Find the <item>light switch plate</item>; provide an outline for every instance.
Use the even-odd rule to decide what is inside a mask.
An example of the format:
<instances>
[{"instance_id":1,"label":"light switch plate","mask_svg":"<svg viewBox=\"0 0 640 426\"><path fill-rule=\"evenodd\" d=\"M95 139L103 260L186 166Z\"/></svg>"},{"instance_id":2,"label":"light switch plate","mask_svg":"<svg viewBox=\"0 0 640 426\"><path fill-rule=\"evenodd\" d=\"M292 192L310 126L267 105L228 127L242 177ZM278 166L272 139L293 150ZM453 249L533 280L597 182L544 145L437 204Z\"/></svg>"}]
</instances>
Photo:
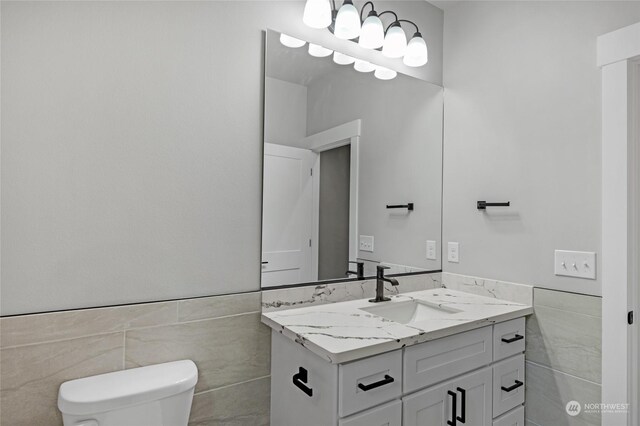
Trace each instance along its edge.
<instances>
[{"instance_id":1,"label":"light switch plate","mask_svg":"<svg viewBox=\"0 0 640 426\"><path fill-rule=\"evenodd\" d=\"M427 240L426 243L426 258L429 260L435 260L437 259L436 246L436 241L432 240Z\"/></svg>"},{"instance_id":2,"label":"light switch plate","mask_svg":"<svg viewBox=\"0 0 640 426\"><path fill-rule=\"evenodd\" d=\"M459 243L457 242L449 242L448 245L448 261L451 262L455 263L459 263Z\"/></svg>"},{"instance_id":3,"label":"light switch plate","mask_svg":"<svg viewBox=\"0 0 640 426\"><path fill-rule=\"evenodd\" d=\"M360 235L359 238L359 249L362 251L370 252L374 252L374 237L372 236Z\"/></svg>"},{"instance_id":4,"label":"light switch plate","mask_svg":"<svg viewBox=\"0 0 640 426\"><path fill-rule=\"evenodd\" d=\"M555 275L566 276L596 280L596 252L590 252L570 251L562 250L555 250Z\"/></svg>"}]
</instances>

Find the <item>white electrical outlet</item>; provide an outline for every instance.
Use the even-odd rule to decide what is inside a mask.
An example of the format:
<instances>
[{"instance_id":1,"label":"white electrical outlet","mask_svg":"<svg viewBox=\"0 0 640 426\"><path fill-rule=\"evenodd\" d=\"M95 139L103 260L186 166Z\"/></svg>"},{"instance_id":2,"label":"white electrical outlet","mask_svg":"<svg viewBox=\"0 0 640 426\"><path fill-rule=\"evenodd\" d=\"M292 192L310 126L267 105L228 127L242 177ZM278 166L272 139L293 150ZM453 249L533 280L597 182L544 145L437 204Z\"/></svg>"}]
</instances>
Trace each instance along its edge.
<instances>
[{"instance_id":1,"label":"white electrical outlet","mask_svg":"<svg viewBox=\"0 0 640 426\"><path fill-rule=\"evenodd\" d=\"M455 263L459 263L459 243L457 242L449 242L448 245L448 261L451 262Z\"/></svg>"},{"instance_id":2,"label":"white electrical outlet","mask_svg":"<svg viewBox=\"0 0 640 426\"><path fill-rule=\"evenodd\" d=\"M596 252L590 252L568 251L562 250L555 250L555 275L566 276L596 280Z\"/></svg>"},{"instance_id":3,"label":"white electrical outlet","mask_svg":"<svg viewBox=\"0 0 640 426\"><path fill-rule=\"evenodd\" d=\"M374 252L374 237L372 236L360 235L359 238L359 249L362 251L370 252Z\"/></svg>"},{"instance_id":4,"label":"white electrical outlet","mask_svg":"<svg viewBox=\"0 0 640 426\"><path fill-rule=\"evenodd\" d=\"M437 259L436 248L436 241L432 240L427 240L426 243L426 258L429 260L435 260Z\"/></svg>"}]
</instances>

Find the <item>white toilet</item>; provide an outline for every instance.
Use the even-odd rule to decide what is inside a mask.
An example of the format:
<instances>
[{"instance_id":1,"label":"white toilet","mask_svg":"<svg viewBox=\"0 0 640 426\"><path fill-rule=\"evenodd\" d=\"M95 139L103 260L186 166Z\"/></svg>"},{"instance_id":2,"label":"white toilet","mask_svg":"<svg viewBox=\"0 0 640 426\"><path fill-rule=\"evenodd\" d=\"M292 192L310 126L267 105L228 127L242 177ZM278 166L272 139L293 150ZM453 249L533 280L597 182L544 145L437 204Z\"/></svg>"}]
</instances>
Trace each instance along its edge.
<instances>
[{"instance_id":1,"label":"white toilet","mask_svg":"<svg viewBox=\"0 0 640 426\"><path fill-rule=\"evenodd\" d=\"M198 372L195 364L189 360L172 362L131 369L73 380L64 383L59 387L58 406L63 415L64 426L183 426L187 425Z\"/></svg>"}]
</instances>

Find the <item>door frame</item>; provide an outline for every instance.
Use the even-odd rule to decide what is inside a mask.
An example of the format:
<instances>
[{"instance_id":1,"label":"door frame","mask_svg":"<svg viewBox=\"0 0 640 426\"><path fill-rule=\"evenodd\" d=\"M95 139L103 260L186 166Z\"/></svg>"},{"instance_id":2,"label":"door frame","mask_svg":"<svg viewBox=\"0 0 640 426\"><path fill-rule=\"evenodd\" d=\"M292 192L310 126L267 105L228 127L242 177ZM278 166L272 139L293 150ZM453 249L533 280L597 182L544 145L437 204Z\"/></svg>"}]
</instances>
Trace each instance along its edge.
<instances>
[{"instance_id":1,"label":"door frame","mask_svg":"<svg viewBox=\"0 0 640 426\"><path fill-rule=\"evenodd\" d=\"M351 145L350 166L349 236L349 260L356 260L358 253L358 219L359 157L361 129L361 120L357 119L309 136L303 139L301 146L319 154L324 151L347 145ZM313 186L313 209L312 254L312 276L318 277L319 202L319 180L320 162L320 155L317 155L313 169L314 173Z\"/></svg>"},{"instance_id":2,"label":"door frame","mask_svg":"<svg viewBox=\"0 0 640 426\"><path fill-rule=\"evenodd\" d=\"M638 352L638 322L640 316L637 290L638 282L637 258L640 254L638 244L639 204L637 171L640 166L640 158L637 152L637 118L632 115L640 113L631 94L637 83L634 78L636 61L640 56L640 22L601 36L597 40L597 64L602 70L602 330L602 404L629 404L627 412L602 412L602 423L609 425L638 424L638 365L634 358ZM627 314L631 310L636 318L631 326L627 324Z\"/></svg>"}]
</instances>

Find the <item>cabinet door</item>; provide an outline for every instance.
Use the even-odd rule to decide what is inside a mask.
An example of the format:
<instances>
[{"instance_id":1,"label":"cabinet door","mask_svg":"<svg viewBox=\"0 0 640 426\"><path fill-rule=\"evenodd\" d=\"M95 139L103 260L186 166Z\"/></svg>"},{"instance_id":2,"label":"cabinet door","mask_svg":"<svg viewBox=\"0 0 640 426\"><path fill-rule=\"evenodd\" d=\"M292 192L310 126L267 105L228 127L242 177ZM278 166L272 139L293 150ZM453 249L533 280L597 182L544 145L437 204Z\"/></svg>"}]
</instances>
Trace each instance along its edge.
<instances>
[{"instance_id":1,"label":"cabinet door","mask_svg":"<svg viewBox=\"0 0 640 426\"><path fill-rule=\"evenodd\" d=\"M461 419L458 424L478 426L492 426L492 370L490 366L476 372L466 375L454 380L455 386L454 390L457 394L457 417Z\"/></svg>"},{"instance_id":2,"label":"cabinet door","mask_svg":"<svg viewBox=\"0 0 640 426\"><path fill-rule=\"evenodd\" d=\"M447 390L452 383L444 383L410 395L403 398L403 426L421 426L425 425L434 426L447 426L447 420L451 420L451 414L450 403L452 397L447 394ZM449 404L446 398L450 399Z\"/></svg>"},{"instance_id":3,"label":"cabinet door","mask_svg":"<svg viewBox=\"0 0 640 426\"><path fill-rule=\"evenodd\" d=\"M403 398L403 426L456 426L460 425L487 426L492 425L492 408L491 397L492 371L490 366L477 371L413 394Z\"/></svg>"}]
</instances>

